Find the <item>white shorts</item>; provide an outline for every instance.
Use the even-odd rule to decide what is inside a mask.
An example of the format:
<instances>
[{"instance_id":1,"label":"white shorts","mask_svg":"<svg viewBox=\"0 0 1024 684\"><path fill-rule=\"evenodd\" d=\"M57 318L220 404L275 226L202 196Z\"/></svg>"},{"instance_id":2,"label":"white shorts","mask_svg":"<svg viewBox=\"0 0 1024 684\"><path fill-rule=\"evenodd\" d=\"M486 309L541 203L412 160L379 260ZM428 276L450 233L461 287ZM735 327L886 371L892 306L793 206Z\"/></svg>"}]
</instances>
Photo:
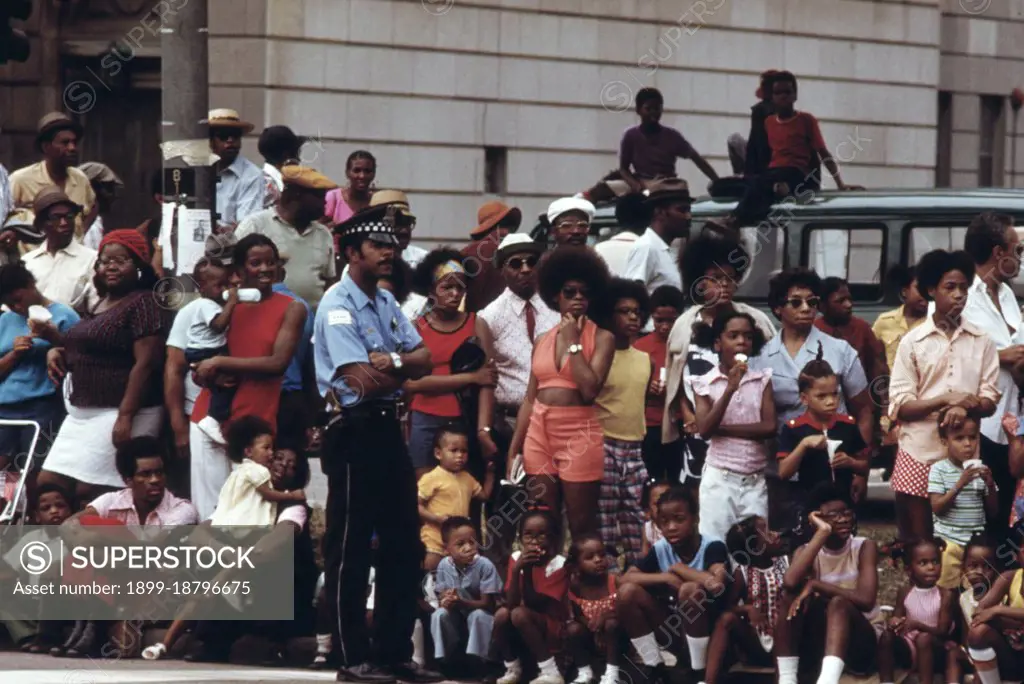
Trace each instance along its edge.
<instances>
[{"instance_id":1,"label":"white shorts","mask_svg":"<svg viewBox=\"0 0 1024 684\"><path fill-rule=\"evenodd\" d=\"M768 497L766 479L762 472L746 475L722 469L706 463L700 483L699 494L700 510L699 531L702 536L711 539L724 540L731 526L742 519L755 515L767 518L768 512Z\"/></svg>"}]
</instances>

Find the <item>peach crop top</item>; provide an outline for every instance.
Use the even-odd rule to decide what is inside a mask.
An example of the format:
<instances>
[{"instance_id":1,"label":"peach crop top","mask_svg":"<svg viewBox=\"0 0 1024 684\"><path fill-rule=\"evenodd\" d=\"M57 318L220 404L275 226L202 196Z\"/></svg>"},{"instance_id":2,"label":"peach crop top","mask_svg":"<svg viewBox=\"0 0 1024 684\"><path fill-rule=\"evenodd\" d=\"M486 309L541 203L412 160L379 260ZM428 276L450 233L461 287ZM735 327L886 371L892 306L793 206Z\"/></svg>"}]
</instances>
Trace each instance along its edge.
<instances>
[{"instance_id":1,"label":"peach crop top","mask_svg":"<svg viewBox=\"0 0 1024 684\"><path fill-rule=\"evenodd\" d=\"M537 390L552 388L577 389L577 385L572 377L570 365L571 359L567 357L560 371L556 370L555 357L555 348L559 327L557 326L541 337L535 348L532 361L532 369L537 381ZM582 354L588 362L594 353L597 328L596 324L588 319L585 324L580 336L583 349Z\"/></svg>"}]
</instances>

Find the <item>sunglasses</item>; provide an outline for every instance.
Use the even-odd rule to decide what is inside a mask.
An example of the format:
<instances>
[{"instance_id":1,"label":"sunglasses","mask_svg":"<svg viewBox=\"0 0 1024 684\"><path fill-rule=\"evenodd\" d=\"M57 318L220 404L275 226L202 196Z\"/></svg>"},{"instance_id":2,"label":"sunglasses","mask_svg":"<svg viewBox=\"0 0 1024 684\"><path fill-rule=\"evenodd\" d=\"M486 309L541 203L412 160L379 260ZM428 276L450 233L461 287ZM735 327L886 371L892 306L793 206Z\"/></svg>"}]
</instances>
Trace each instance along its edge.
<instances>
[{"instance_id":1,"label":"sunglasses","mask_svg":"<svg viewBox=\"0 0 1024 684\"><path fill-rule=\"evenodd\" d=\"M567 286L562 288L561 292L563 297L567 299L572 299L581 298L585 299L589 297L589 290L584 287L579 287Z\"/></svg>"},{"instance_id":2,"label":"sunglasses","mask_svg":"<svg viewBox=\"0 0 1024 684\"><path fill-rule=\"evenodd\" d=\"M514 270L520 270L524 264L530 268L534 268L538 262L538 258L535 256L530 256L526 257L515 257L509 258L505 264Z\"/></svg>"},{"instance_id":3,"label":"sunglasses","mask_svg":"<svg viewBox=\"0 0 1024 684\"><path fill-rule=\"evenodd\" d=\"M811 297L806 299L796 298L792 298L785 300L784 304L793 309L800 309L805 305L811 309L815 309L819 307L821 301L819 297Z\"/></svg>"},{"instance_id":4,"label":"sunglasses","mask_svg":"<svg viewBox=\"0 0 1024 684\"><path fill-rule=\"evenodd\" d=\"M221 141L227 141L233 139L241 139L242 136L240 130L232 129L216 129L211 135Z\"/></svg>"}]
</instances>

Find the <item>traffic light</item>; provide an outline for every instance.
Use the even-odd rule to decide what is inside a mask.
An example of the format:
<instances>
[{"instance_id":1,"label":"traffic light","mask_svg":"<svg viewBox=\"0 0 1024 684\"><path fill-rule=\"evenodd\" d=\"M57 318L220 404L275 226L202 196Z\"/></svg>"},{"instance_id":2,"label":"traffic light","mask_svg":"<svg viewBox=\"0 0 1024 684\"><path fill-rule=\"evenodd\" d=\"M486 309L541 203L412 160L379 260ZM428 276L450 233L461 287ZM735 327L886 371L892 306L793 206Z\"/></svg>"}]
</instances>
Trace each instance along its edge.
<instances>
[{"instance_id":1,"label":"traffic light","mask_svg":"<svg viewBox=\"0 0 1024 684\"><path fill-rule=\"evenodd\" d=\"M0 0L0 64L4 64L10 61L23 62L27 61L30 53L30 43L27 35L22 30L13 28L10 24L12 20L25 21L32 15L32 0Z\"/></svg>"}]
</instances>

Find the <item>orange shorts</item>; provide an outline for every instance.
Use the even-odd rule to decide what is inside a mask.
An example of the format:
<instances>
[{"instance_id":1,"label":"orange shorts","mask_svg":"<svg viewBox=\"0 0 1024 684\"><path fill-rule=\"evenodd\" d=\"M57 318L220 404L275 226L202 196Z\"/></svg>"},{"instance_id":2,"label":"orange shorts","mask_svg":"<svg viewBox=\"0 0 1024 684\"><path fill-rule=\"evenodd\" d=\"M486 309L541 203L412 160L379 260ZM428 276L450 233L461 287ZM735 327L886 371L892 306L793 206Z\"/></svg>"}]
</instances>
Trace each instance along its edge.
<instances>
[{"instance_id":1,"label":"orange shorts","mask_svg":"<svg viewBox=\"0 0 1024 684\"><path fill-rule=\"evenodd\" d=\"M523 454L524 470L529 476L550 475L567 482L600 482L604 475L603 431L596 417L596 409L592 406L548 406L535 401L525 440Z\"/></svg>"}]
</instances>

